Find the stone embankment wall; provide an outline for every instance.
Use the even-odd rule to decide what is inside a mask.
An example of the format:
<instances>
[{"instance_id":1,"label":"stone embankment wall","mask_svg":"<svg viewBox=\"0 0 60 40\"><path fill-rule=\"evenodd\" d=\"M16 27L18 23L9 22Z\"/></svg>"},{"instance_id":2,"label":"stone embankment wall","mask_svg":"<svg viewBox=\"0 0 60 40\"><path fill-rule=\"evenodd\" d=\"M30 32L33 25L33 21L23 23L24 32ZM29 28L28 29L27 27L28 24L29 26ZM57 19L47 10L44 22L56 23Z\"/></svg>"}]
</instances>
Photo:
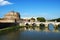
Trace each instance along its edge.
<instances>
[{"instance_id":1,"label":"stone embankment wall","mask_svg":"<svg viewBox=\"0 0 60 40\"><path fill-rule=\"evenodd\" d=\"M17 25L17 23L0 23L0 29L8 27L13 27Z\"/></svg>"}]
</instances>

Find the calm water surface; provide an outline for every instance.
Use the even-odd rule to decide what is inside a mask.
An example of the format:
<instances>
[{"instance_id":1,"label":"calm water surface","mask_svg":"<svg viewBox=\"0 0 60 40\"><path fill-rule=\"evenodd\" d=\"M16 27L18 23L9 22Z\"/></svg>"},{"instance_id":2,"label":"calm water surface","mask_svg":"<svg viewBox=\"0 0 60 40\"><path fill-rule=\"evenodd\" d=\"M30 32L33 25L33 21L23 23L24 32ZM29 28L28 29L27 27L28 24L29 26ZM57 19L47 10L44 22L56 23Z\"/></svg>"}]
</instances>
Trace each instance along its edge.
<instances>
[{"instance_id":1,"label":"calm water surface","mask_svg":"<svg viewBox=\"0 0 60 40\"><path fill-rule=\"evenodd\" d=\"M60 32L52 32L53 29L54 31L54 25L52 28L50 24L49 29L50 31L49 32L43 31L32 30L26 29L28 30L21 30L8 33L0 35L0 40L60 40ZM45 29L44 28L44 30L45 30Z\"/></svg>"}]
</instances>

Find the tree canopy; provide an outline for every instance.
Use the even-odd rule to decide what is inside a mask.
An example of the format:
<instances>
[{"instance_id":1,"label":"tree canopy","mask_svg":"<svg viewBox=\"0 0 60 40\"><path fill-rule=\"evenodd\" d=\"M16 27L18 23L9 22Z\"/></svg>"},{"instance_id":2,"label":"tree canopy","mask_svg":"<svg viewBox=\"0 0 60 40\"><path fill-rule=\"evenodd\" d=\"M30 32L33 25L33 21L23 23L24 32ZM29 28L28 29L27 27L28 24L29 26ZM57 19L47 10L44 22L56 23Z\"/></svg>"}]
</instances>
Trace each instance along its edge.
<instances>
[{"instance_id":1,"label":"tree canopy","mask_svg":"<svg viewBox=\"0 0 60 40\"><path fill-rule=\"evenodd\" d=\"M58 18L49 20L50 21L55 21L60 22L60 18Z\"/></svg>"},{"instance_id":2,"label":"tree canopy","mask_svg":"<svg viewBox=\"0 0 60 40\"><path fill-rule=\"evenodd\" d=\"M43 17L37 17L37 21L41 22L45 22L47 20Z\"/></svg>"}]
</instances>

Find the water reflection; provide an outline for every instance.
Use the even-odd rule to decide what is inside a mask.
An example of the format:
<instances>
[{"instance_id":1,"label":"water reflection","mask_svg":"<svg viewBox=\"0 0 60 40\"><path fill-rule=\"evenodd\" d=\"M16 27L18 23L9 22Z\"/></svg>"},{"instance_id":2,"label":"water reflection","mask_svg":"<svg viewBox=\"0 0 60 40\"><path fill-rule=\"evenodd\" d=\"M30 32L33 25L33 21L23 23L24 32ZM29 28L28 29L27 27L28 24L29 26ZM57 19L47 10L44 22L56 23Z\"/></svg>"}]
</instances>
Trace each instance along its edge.
<instances>
[{"instance_id":1,"label":"water reflection","mask_svg":"<svg viewBox=\"0 0 60 40\"><path fill-rule=\"evenodd\" d=\"M41 31L52 32L59 32L60 30L60 26L59 24L57 28L54 28L56 27L52 24L49 24L47 29L44 24L40 24L40 25L41 26L37 27L33 25L32 27L28 27L28 29L26 28L23 29L26 30L30 30Z\"/></svg>"},{"instance_id":2,"label":"water reflection","mask_svg":"<svg viewBox=\"0 0 60 40\"><path fill-rule=\"evenodd\" d=\"M0 35L0 40L17 40L19 38L17 38L19 34L19 32L17 31L13 32L12 32L5 34Z\"/></svg>"},{"instance_id":3,"label":"water reflection","mask_svg":"<svg viewBox=\"0 0 60 40\"><path fill-rule=\"evenodd\" d=\"M28 31L30 30L26 30L22 31L20 30L18 31L13 32L6 34L0 35L0 40L60 40L60 32L55 33L57 32L51 32L39 31L32 30Z\"/></svg>"},{"instance_id":4,"label":"water reflection","mask_svg":"<svg viewBox=\"0 0 60 40\"><path fill-rule=\"evenodd\" d=\"M31 27L30 27L27 29L26 27L22 28L21 28L17 31L10 32L5 34L0 35L0 40L60 40L60 32L55 32L57 30L55 30L54 26L55 25L49 24L49 27L47 28L44 27L43 32L40 27L41 27L43 26L38 27L34 27L34 29ZM60 30L59 27L60 29L60 25L57 29L58 30ZM55 31L54 32L53 31L54 29Z\"/></svg>"},{"instance_id":5,"label":"water reflection","mask_svg":"<svg viewBox=\"0 0 60 40\"><path fill-rule=\"evenodd\" d=\"M28 29L29 28L29 24L27 22L26 24L26 29Z\"/></svg>"},{"instance_id":6,"label":"water reflection","mask_svg":"<svg viewBox=\"0 0 60 40\"><path fill-rule=\"evenodd\" d=\"M60 32L60 23L57 28L57 30L59 30Z\"/></svg>"},{"instance_id":7,"label":"water reflection","mask_svg":"<svg viewBox=\"0 0 60 40\"><path fill-rule=\"evenodd\" d=\"M28 30L20 33L22 34L19 36L21 36L19 40L60 40L59 36L60 37L59 33L60 35L60 33L48 32L44 32L40 31L42 32L32 31L28 31Z\"/></svg>"},{"instance_id":8,"label":"water reflection","mask_svg":"<svg viewBox=\"0 0 60 40\"><path fill-rule=\"evenodd\" d=\"M54 29L55 29L53 24L49 24L48 27L48 28L50 31L54 31Z\"/></svg>"},{"instance_id":9,"label":"water reflection","mask_svg":"<svg viewBox=\"0 0 60 40\"><path fill-rule=\"evenodd\" d=\"M45 30L45 25L41 23L39 26L41 30Z\"/></svg>"}]
</instances>

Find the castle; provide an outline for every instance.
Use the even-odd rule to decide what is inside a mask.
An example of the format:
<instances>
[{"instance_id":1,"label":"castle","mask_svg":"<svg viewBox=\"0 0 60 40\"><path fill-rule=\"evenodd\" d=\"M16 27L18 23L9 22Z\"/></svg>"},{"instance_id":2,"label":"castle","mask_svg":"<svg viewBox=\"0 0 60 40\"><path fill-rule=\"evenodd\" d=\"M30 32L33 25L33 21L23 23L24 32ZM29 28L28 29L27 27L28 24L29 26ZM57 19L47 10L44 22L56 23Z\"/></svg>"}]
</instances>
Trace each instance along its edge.
<instances>
[{"instance_id":1,"label":"castle","mask_svg":"<svg viewBox=\"0 0 60 40\"><path fill-rule=\"evenodd\" d=\"M4 18L0 20L0 22L14 22L20 20L20 14L17 12L12 11L8 13L4 16Z\"/></svg>"}]
</instances>

